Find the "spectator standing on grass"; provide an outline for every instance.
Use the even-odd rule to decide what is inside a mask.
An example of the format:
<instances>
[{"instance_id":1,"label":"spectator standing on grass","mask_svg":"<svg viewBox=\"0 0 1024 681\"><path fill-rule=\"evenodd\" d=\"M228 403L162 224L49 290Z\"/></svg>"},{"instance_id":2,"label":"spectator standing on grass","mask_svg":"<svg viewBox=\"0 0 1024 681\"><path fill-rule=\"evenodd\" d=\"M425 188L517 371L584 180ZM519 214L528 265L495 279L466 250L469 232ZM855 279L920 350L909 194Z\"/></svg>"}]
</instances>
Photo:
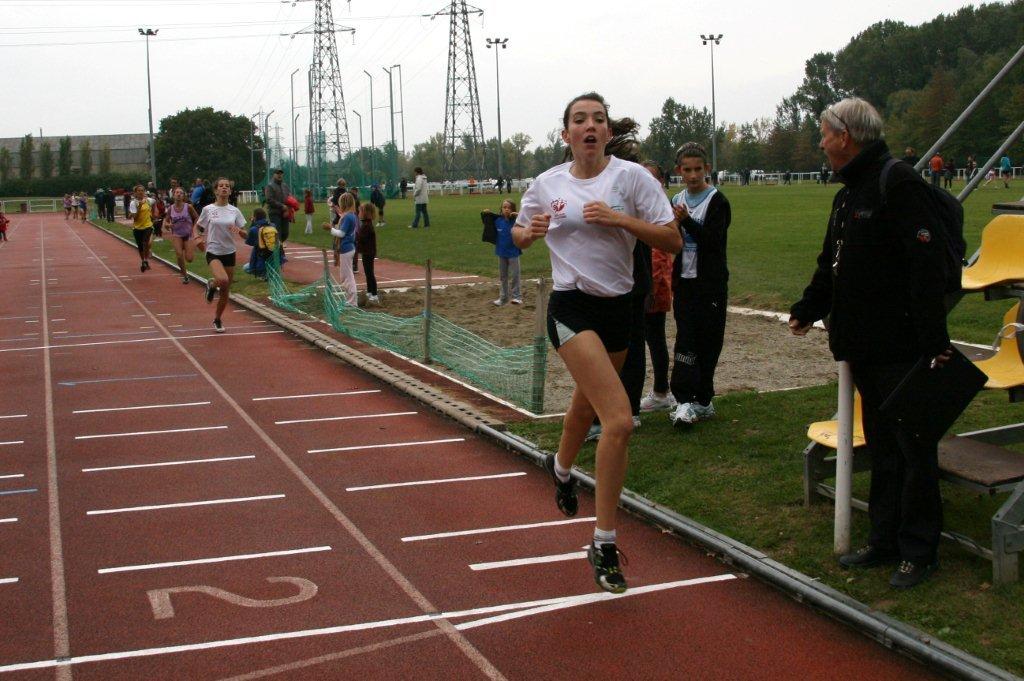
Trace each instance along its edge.
<instances>
[{"instance_id":1,"label":"spectator standing on grass","mask_svg":"<svg viewBox=\"0 0 1024 681\"><path fill-rule=\"evenodd\" d=\"M682 176L685 189L672 198L673 211L684 235L684 246L673 262L673 313L676 325L676 335L670 387L677 405L669 417L675 426L690 425L714 417L714 376L724 340L729 272L727 265L727 231L731 222L731 207L724 194L707 183L706 177L710 167L706 150L698 143L688 142L676 152L676 172Z\"/></svg>"},{"instance_id":2,"label":"spectator standing on grass","mask_svg":"<svg viewBox=\"0 0 1024 681\"><path fill-rule=\"evenodd\" d=\"M144 272L150 269L149 260L153 231L153 206L155 202L152 198L146 196L143 185L137 184L133 190L133 197L128 205L128 214L133 224L133 234L140 257L140 272Z\"/></svg>"},{"instance_id":3,"label":"spectator standing on grass","mask_svg":"<svg viewBox=\"0 0 1024 681\"><path fill-rule=\"evenodd\" d=\"M371 191L370 202L374 205L379 216L379 220L377 221L375 226L382 227L386 225L385 218L385 212L386 198L384 192L379 184L373 184Z\"/></svg>"},{"instance_id":4,"label":"spectator standing on grass","mask_svg":"<svg viewBox=\"0 0 1024 681\"><path fill-rule=\"evenodd\" d=\"M951 190L956 169L955 162L951 156L945 160L943 174L943 187Z\"/></svg>"},{"instance_id":5,"label":"spectator standing on grass","mask_svg":"<svg viewBox=\"0 0 1024 681\"><path fill-rule=\"evenodd\" d=\"M0 240L4 241L8 241L7 233L9 222L9 220L5 214L2 206L0 206Z\"/></svg>"},{"instance_id":6,"label":"spectator standing on grass","mask_svg":"<svg viewBox=\"0 0 1024 681\"><path fill-rule=\"evenodd\" d=\"M493 301L494 306L501 306L510 302L516 305L522 304L522 299L520 279L520 264L519 259L522 252L513 242L512 231L517 216L515 203L510 200L504 200L501 205L501 212L497 215L489 210L482 211L481 218L485 224L492 223L495 231L495 254L499 260L499 275L500 289L499 298Z\"/></svg>"},{"instance_id":7,"label":"spectator standing on grass","mask_svg":"<svg viewBox=\"0 0 1024 681\"><path fill-rule=\"evenodd\" d=\"M672 310L673 292L673 255L655 248L651 250L651 289L644 312L644 337L651 359L653 378L653 388L639 401L639 411L648 412L664 409L675 409L676 403L669 386L669 357L666 334L666 315ZM660 180L663 176L660 167L652 162L648 162L644 165Z\"/></svg>"},{"instance_id":8,"label":"spectator standing on grass","mask_svg":"<svg viewBox=\"0 0 1024 681\"><path fill-rule=\"evenodd\" d=\"M335 209L339 216L338 227L332 227L330 223L324 223L322 227L337 238L337 255L336 260L339 264L339 282L344 292L346 303L353 307L357 306L357 290L353 267L353 261L355 254L355 237L358 224L358 220L355 211L355 200L351 193L345 191L339 195L338 204Z\"/></svg>"},{"instance_id":9,"label":"spectator standing on grass","mask_svg":"<svg viewBox=\"0 0 1024 681\"><path fill-rule=\"evenodd\" d=\"M424 227L429 229L430 223L427 207L429 201L428 192L427 179L421 167L414 168L415 175L413 192L413 196L415 207L415 213L413 222L408 226L413 229L418 228L420 216L422 215L424 219Z\"/></svg>"},{"instance_id":10,"label":"spectator standing on grass","mask_svg":"<svg viewBox=\"0 0 1024 681\"><path fill-rule=\"evenodd\" d=\"M356 250L360 255L362 259L367 294L366 299L367 304L379 304L378 288L374 270L374 262L377 252L376 234L375 230L376 208L373 203L363 203L358 212L360 223L356 236Z\"/></svg>"},{"instance_id":11,"label":"spectator standing on grass","mask_svg":"<svg viewBox=\"0 0 1024 681\"><path fill-rule=\"evenodd\" d=\"M169 207L164 221L169 233L169 237L175 250L176 258L183 284L188 284L189 280L186 267L186 262L191 263L194 256L194 244L192 239L193 227L199 216L195 208L185 201L185 190L179 186L174 189L173 196L173 201Z\"/></svg>"},{"instance_id":12,"label":"spectator standing on grass","mask_svg":"<svg viewBox=\"0 0 1024 681\"><path fill-rule=\"evenodd\" d=\"M200 250L205 250L206 260L211 272L206 284L205 297L207 303L212 303L215 293L219 292L213 325L215 332L223 333L225 328L222 322L222 316L230 297L230 292L236 260L235 233L244 238L248 235L245 227L246 221L240 210L229 203L230 189L230 182L228 178L221 177L213 184L214 202L203 208L196 223L196 229L201 231L203 236L199 240Z\"/></svg>"},{"instance_id":13,"label":"spectator standing on grass","mask_svg":"<svg viewBox=\"0 0 1024 681\"><path fill-rule=\"evenodd\" d=\"M929 165L931 184L936 187L939 187L944 167L944 161L939 151L929 160Z\"/></svg>"},{"instance_id":14,"label":"spectator standing on grass","mask_svg":"<svg viewBox=\"0 0 1024 681\"><path fill-rule=\"evenodd\" d=\"M264 196L269 219L277 229L282 249L288 240L289 232L289 223L285 201L291 194L290 187L283 181L284 171L280 167L273 171L271 180L264 188Z\"/></svg>"},{"instance_id":15,"label":"spectator standing on grass","mask_svg":"<svg viewBox=\"0 0 1024 681\"><path fill-rule=\"evenodd\" d=\"M400 181L400 190L402 200L406 199L406 196L408 188L408 180L403 176Z\"/></svg>"},{"instance_id":16,"label":"spectator standing on grass","mask_svg":"<svg viewBox=\"0 0 1024 681\"><path fill-rule=\"evenodd\" d=\"M968 155L966 163L966 178L968 181L974 178L978 171L977 161L973 155Z\"/></svg>"},{"instance_id":17,"label":"spectator standing on grass","mask_svg":"<svg viewBox=\"0 0 1024 681\"><path fill-rule=\"evenodd\" d=\"M999 163L1000 169L1000 173L1004 182L1004 188L1010 188L1010 180L1012 176L1012 164L1008 155L1004 154Z\"/></svg>"},{"instance_id":18,"label":"spectator standing on grass","mask_svg":"<svg viewBox=\"0 0 1024 681\"><path fill-rule=\"evenodd\" d=\"M679 249L680 237L670 206L658 182L642 166L618 159L616 153L635 153L637 123L629 119L611 120L603 97L593 92L572 99L563 113L562 141L567 145L572 159L541 174L525 193L513 234L517 246L524 249L540 238L545 239L551 258L553 286L548 309L548 335L577 385L564 420L558 452L545 458L545 467L555 482L557 507L569 517L578 513L577 485L569 473L595 415L599 417L604 429L596 454L596 527L587 555L599 588L620 594L627 586L619 565L616 530L616 511L626 471L628 442L633 429L629 401L619 376L629 343L633 253L636 239L671 252Z\"/></svg>"},{"instance_id":19,"label":"spectator standing on grass","mask_svg":"<svg viewBox=\"0 0 1024 681\"><path fill-rule=\"evenodd\" d=\"M933 368L940 368L951 356L944 301L944 244L935 231L943 228L924 182L911 166L896 162L889 173L882 205L881 173L890 156L882 134L882 118L867 101L849 97L827 108L820 116L821 148L844 186L836 194L816 270L800 301L792 306L789 327L794 335L804 336L814 322L829 317L829 345L836 360L849 362L855 384L862 398L864 432L872 463L869 509L871 530L867 546L838 558L842 567L863 568L899 562L889 584L898 588L912 587L928 577L938 567L937 550L943 524L937 457L937 440L919 438L882 414L879 406L921 358L931 359Z\"/></svg>"},{"instance_id":20,"label":"spectator standing on grass","mask_svg":"<svg viewBox=\"0 0 1024 681\"><path fill-rule=\"evenodd\" d=\"M133 192L131 191L125 190L122 195L122 199L123 207L126 219L131 219L130 207L132 199Z\"/></svg>"},{"instance_id":21,"label":"spectator standing on grass","mask_svg":"<svg viewBox=\"0 0 1024 681\"><path fill-rule=\"evenodd\" d=\"M105 210L106 194L103 188L99 186L94 194L94 201L97 213L97 218L101 220L105 218Z\"/></svg>"},{"instance_id":22,"label":"spectator standing on grass","mask_svg":"<svg viewBox=\"0 0 1024 681\"><path fill-rule=\"evenodd\" d=\"M111 187L106 187L105 198L106 219L111 222L115 222L116 195Z\"/></svg>"},{"instance_id":23,"label":"spectator standing on grass","mask_svg":"<svg viewBox=\"0 0 1024 681\"><path fill-rule=\"evenodd\" d=\"M190 203L195 207L197 211L201 211L203 207L202 202L204 191L205 191L204 180L200 178L196 178L190 194Z\"/></svg>"},{"instance_id":24,"label":"spectator standing on grass","mask_svg":"<svg viewBox=\"0 0 1024 681\"><path fill-rule=\"evenodd\" d=\"M916 154L914 148L907 146L902 161L913 167L917 164L920 159Z\"/></svg>"},{"instance_id":25,"label":"spectator standing on grass","mask_svg":"<svg viewBox=\"0 0 1024 681\"><path fill-rule=\"evenodd\" d=\"M315 212L315 207L311 189L304 189L304 197L303 208L306 220L306 223L304 233L310 236L313 232L313 216Z\"/></svg>"}]
</instances>

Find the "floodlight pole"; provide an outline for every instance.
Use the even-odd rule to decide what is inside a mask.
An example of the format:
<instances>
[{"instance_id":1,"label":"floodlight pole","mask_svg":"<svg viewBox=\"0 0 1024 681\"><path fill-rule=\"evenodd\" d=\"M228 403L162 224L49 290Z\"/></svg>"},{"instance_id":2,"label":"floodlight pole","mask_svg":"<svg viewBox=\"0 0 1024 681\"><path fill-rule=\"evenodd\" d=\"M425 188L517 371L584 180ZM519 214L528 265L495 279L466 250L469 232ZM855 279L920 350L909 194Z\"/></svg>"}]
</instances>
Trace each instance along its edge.
<instances>
[{"instance_id":1,"label":"floodlight pole","mask_svg":"<svg viewBox=\"0 0 1024 681\"><path fill-rule=\"evenodd\" d=\"M150 164L151 180L155 189L157 185L154 136L153 129L152 101L151 90L149 45L149 38L157 35L159 29L145 28L138 28L139 34L145 37L146 47L147 83L148 107L149 131L149 142Z\"/></svg>"},{"instance_id":2,"label":"floodlight pole","mask_svg":"<svg viewBox=\"0 0 1024 681\"><path fill-rule=\"evenodd\" d=\"M400 112L399 110L401 125L402 149L403 160L405 153L405 141L404 118L404 92L401 65L397 64L391 68L397 68L399 72L400 105Z\"/></svg>"},{"instance_id":3,"label":"floodlight pole","mask_svg":"<svg viewBox=\"0 0 1024 681\"><path fill-rule=\"evenodd\" d=\"M389 92L389 102L390 124L392 148L391 161L392 161L388 180L388 187L397 180L397 146L395 134L393 84L392 72L395 67L393 65L391 68L381 67L388 74Z\"/></svg>"},{"instance_id":4,"label":"floodlight pole","mask_svg":"<svg viewBox=\"0 0 1024 681\"><path fill-rule=\"evenodd\" d=\"M371 74L364 69L363 71L368 77L370 85L370 112L371 134L371 184L375 174L375 161L374 154L375 144L374 121L373 85L373 78Z\"/></svg>"},{"instance_id":5,"label":"floodlight pole","mask_svg":"<svg viewBox=\"0 0 1024 681\"><path fill-rule=\"evenodd\" d=\"M292 162L289 167L289 184L294 184L294 181L292 169L297 165L296 160L297 153L296 149L297 145L296 128L296 118L294 100L294 75L300 71L300 69L296 69L290 74L291 96L291 111L292 133Z\"/></svg>"},{"instance_id":6,"label":"floodlight pole","mask_svg":"<svg viewBox=\"0 0 1024 681\"><path fill-rule=\"evenodd\" d=\"M712 113L713 119L712 140L712 184L717 184L717 174L718 170L717 161L717 123L715 93L714 52L714 46L719 44L723 34L701 34L702 45L710 45L711 51L711 73L712 95Z\"/></svg>"},{"instance_id":7,"label":"floodlight pole","mask_svg":"<svg viewBox=\"0 0 1024 681\"><path fill-rule=\"evenodd\" d=\"M507 49L508 38L486 38L486 45L488 49L495 47L496 77L497 107L497 164L498 176L499 182L503 176L502 163L503 150L502 147L501 124L500 93L500 79L499 54L498 45L503 49Z\"/></svg>"},{"instance_id":8,"label":"floodlight pole","mask_svg":"<svg viewBox=\"0 0 1024 681\"><path fill-rule=\"evenodd\" d=\"M350 111L358 117L359 135L359 142L360 146L359 157L360 172L365 174L364 161L363 136L362 129L362 116L358 111L352 110Z\"/></svg>"},{"instance_id":9,"label":"floodlight pole","mask_svg":"<svg viewBox=\"0 0 1024 681\"><path fill-rule=\"evenodd\" d=\"M270 155L271 149L269 143L269 127L268 129L269 117L277 110L272 110L265 115L263 125L263 144L266 167L266 184L269 184L271 172L271 160Z\"/></svg>"}]
</instances>

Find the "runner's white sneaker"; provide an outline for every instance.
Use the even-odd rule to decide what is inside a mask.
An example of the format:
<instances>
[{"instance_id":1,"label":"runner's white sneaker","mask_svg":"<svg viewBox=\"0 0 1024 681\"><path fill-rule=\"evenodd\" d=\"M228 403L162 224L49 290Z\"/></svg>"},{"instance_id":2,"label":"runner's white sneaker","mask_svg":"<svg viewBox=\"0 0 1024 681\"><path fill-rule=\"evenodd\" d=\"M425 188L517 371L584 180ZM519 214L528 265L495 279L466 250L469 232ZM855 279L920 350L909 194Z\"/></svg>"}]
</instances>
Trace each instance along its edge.
<instances>
[{"instance_id":1,"label":"runner's white sneaker","mask_svg":"<svg viewBox=\"0 0 1024 681\"><path fill-rule=\"evenodd\" d=\"M696 402L679 404L670 415L670 419L673 425L690 425L712 418L715 414L714 406L710 402L706 407Z\"/></svg>"},{"instance_id":2,"label":"runner's white sneaker","mask_svg":"<svg viewBox=\"0 0 1024 681\"><path fill-rule=\"evenodd\" d=\"M665 409L671 409L675 408L677 404L675 399L670 392L663 395L659 395L652 390L641 400L640 405L641 412L650 412Z\"/></svg>"}]
</instances>

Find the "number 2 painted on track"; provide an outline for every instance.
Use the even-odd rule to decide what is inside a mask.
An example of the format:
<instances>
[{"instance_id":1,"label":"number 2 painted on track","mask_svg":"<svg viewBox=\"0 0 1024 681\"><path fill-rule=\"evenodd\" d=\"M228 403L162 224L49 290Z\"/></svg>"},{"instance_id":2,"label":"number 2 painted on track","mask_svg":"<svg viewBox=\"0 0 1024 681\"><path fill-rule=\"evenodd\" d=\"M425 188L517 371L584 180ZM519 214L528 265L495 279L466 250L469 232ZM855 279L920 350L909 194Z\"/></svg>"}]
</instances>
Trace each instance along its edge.
<instances>
[{"instance_id":1,"label":"number 2 painted on track","mask_svg":"<svg viewBox=\"0 0 1024 681\"><path fill-rule=\"evenodd\" d=\"M276 607L298 603L311 599L318 593L318 586L313 582L304 578L292 577L267 577L266 581L272 583L289 583L298 587L299 593L293 596L282 598L261 600L243 596L215 587L203 585L183 586L150 590L147 593L155 619L159 620L172 618L176 615L171 599L171 595L191 592L202 593L241 607L258 608Z\"/></svg>"}]
</instances>

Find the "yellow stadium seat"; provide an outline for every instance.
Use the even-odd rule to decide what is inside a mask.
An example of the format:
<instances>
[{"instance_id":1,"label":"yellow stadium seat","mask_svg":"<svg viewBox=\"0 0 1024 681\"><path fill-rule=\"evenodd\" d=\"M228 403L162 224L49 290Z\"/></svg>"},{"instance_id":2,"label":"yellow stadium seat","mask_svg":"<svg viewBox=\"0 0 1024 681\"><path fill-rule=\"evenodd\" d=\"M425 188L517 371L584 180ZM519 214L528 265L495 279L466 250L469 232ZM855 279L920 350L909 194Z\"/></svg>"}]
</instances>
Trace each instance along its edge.
<instances>
[{"instance_id":1,"label":"yellow stadium seat","mask_svg":"<svg viewBox=\"0 0 1024 681\"><path fill-rule=\"evenodd\" d=\"M989 287L1024 281L1024 215L998 215L983 229L979 254L975 264L963 270L962 281L962 289L972 291L979 291Z\"/></svg>"},{"instance_id":2,"label":"yellow stadium seat","mask_svg":"<svg viewBox=\"0 0 1024 681\"><path fill-rule=\"evenodd\" d=\"M1003 329L1000 334L998 349L995 355L987 359L975 362L976 366L989 377L984 388L1005 390L1024 385L1024 368L1018 344L1018 331L1012 324L1019 322L1020 303L1017 303L1007 311L1003 319Z\"/></svg>"},{"instance_id":3,"label":"yellow stadium seat","mask_svg":"<svg viewBox=\"0 0 1024 681\"><path fill-rule=\"evenodd\" d=\"M838 420L833 420L812 423L808 428L807 435L809 439L822 445L834 449L838 448ZM853 448L862 447L865 443L863 424L863 414L860 394L855 390L854 400Z\"/></svg>"}]
</instances>

